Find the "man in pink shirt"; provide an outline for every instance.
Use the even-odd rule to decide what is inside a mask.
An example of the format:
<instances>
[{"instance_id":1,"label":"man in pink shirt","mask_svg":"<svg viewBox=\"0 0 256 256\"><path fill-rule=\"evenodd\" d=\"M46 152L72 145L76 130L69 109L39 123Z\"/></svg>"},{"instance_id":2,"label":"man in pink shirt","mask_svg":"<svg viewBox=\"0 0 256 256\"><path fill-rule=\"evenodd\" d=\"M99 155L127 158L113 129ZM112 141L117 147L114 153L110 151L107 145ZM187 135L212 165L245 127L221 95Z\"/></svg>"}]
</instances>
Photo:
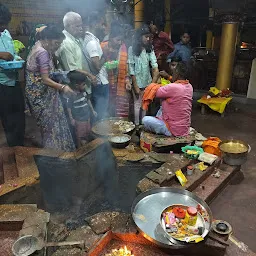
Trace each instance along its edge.
<instances>
[{"instance_id":1,"label":"man in pink shirt","mask_svg":"<svg viewBox=\"0 0 256 256\"><path fill-rule=\"evenodd\" d=\"M159 134L162 134L168 136L185 136L189 134L189 130L191 122L192 101L193 91L192 86L187 79L188 77L188 69L185 63L181 62L177 66L173 74L173 79L174 83L159 88L156 94L156 97L162 99L162 107L158 113L156 117L149 116L145 116L142 121L146 130Z\"/></svg>"}]
</instances>

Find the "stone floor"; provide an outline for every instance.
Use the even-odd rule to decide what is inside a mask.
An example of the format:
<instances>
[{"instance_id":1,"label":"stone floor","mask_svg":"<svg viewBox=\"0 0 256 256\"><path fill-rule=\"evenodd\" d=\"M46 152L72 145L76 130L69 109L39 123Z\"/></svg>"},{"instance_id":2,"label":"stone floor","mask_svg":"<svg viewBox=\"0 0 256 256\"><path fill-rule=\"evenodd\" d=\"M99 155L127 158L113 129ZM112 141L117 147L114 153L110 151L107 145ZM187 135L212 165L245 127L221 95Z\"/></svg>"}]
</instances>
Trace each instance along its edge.
<instances>
[{"instance_id":1,"label":"stone floor","mask_svg":"<svg viewBox=\"0 0 256 256\"><path fill-rule=\"evenodd\" d=\"M239 105L228 112L226 116L222 118L217 114L210 112L203 116L200 114L200 110L196 107L193 111L192 118L192 126L202 133L206 136L217 136L223 139L233 138L243 140L247 142L251 145L252 149L247 162L242 168L243 172L243 177L234 177L231 183L210 206L216 219L223 219L231 223L236 237L247 244L251 250L256 251L256 244L254 239L256 232L256 199L256 166L254 166L254 158L256 155L256 135L255 131L256 127L256 110L255 106L247 106ZM40 134L33 119L31 118L27 118L27 126L26 135L35 136L35 139L26 139L26 146L40 146ZM0 126L0 147L6 145L2 128Z\"/></svg>"},{"instance_id":2,"label":"stone floor","mask_svg":"<svg viewBox=\"0 0 256 256\"><path fill-rule=\"evenodd\" d=\"M219 219L223 219L229 222L232 226L236 237L248 245L250 249L256 252L255 234L256 234L256 170L255 162L256 150L256 135L255 131L256 127L256 110L255 106L238 106L237 111L229 111L223 119L217 114L211 112L204 116L201 115L197 109L193 111L192 122L192 126L198 130L206 136L217 136L223 139L227 139L231 138L244 140L253 148L249 155L247 163L242 167L243 177L234 177L230 185L226 187L224 191L214 200L210 206L213 212L214 218Z\"/></svg>"}]
</instances>

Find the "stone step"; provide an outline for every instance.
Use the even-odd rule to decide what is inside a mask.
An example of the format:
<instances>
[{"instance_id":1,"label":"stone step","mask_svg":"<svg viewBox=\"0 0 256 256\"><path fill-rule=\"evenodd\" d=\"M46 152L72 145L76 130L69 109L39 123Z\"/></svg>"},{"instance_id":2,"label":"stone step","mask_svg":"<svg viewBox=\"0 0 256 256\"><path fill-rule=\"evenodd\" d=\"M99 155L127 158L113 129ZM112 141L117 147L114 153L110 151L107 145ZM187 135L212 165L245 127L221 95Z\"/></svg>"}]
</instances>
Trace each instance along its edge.
<instances>
[{"instance_id":1,"label":"stone step","mask_svg":"<svg viewBox=\"0 0 256 256\"><path fill-rule=\"evenodd\" d=\"M214 198L218 196L218 194L222 191L224 187L226 187L229 182L234 175L239 172L240 168L240 166L230 166L225 164L221 164L219 168L220 169L215 170L220 172L220 177L216 178L212 176L210 176L207 178L198 186L192 191L194 193L209 204Z\"/></svg>"},{"instance_id":2,"label":"stone step","mask_svg":"<svg viewBox=\"0 0 256 256\"><path fill-rule=\"evenodd\" d=\"M164 183L161 178L161 175L166 176L166 172L165 170L168 164L166 163L156 170L151 172L143 179L138 183L137 188L137 192L141 193L151 189L160 187L164 186L174 188L180 188L188 190L195 193L197 195L202 199L209 203L214 199L229 182L232 177L240 170L240 166L230 166L225 164L221 164L220 160L219 160L203 172L199 170L194 171L193 175L187 177L188 181L183 188L176 179L174 174L170 180ZM218 171L220 172L220 177L216 178L211 175ZM186 167L182 168L184 175L186 171ZM174 173L175 170L170 170Z\"/></svg>"},{"instance_id":3,"label":"stone step","mask_svg":"<svg viewBox=\"0 0 256 256\"><path fill-rule=\"evenodd\" d=\"M205 171L195 170L194 169L193 175L189 176L187 176L188 181L183 187L178 183L173 184L172 187L181 188L191 191L195 190L205 180L209 177L210 177L213 172L218 168L220 164L220 160L217 160L214 164L208 167ZM184 171L185 176L186 175L186 171Z\"/></svg>"},{"instance_id":4,"label":"stone step","mask_svg":"<svg viewBox=\"0 0 256 256\"><path fill-rule=\"evenodd\" d=\"M185 189L191 191L195 190L199 185L211 175L220 164L220 160L217 160L213 165L208 167L205 171L195 170L192 176L187 177L188 181L183 187L181 185L176 178L175 173L180 168L186 176L186 171L187 165L193 164L193 161L181 162L183 161L178 161L178 164L174 161L170 163L165 163L159 168L147 174L144 179L139 182L137 186L137 193L141 193L153 188L162 187L180 188Z\"/></svg>"},{"instance_id":5,"label":"stone step","mask_svg":"<svg viewBox=\"0 0 256 256\"><path fill-rule=\"evenodd\" d=\"M33 204L21 204L23 205L15 204L17 205L9 204L2 204L4 205L0 205L0 223L9 222L7 223L14 222L22 222L32 213L36 212L38 209L37 210L37 205Z\"/></svg>"},{"instance_id":6,"label":"stone step","mask_svg":"<svg viewBox=\"0 0 256 256\"><path fill-rule=\"evenodd\" d=\"M34 160L34 155L51 156L59 157L64 151L57 151L50 149L35 148L25 147L15 147L11 148L9 147L5 147L0 149L0 186L0 196L2 200L2 195L10 194L14 191L16 194L23 193L20 189L31 185L37 184L39 181L39 173L36 164ZM0 201L0 202L4 202L5 199ZM17 198L16 195L13 197Z\"/></svg>"}]
</instances>

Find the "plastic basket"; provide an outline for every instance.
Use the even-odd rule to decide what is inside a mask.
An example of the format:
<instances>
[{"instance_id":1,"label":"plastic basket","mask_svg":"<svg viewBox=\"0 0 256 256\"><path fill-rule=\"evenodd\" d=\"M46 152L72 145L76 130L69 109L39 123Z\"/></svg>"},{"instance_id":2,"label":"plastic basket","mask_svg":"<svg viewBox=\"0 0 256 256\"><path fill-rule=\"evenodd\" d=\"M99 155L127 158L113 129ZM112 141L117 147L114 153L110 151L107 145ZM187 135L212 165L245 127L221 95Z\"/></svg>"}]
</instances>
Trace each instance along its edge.
<instances>
[{"instance_id":1,"label":"plastic basket","mask_svg":"<svg viewBox=\"0 0 256 256\"><path fill-rule=\"evenodd\" d=\"M106 62L104 65L107 70L117 69L116 68L118 67L119 63L119 61L108 61L110 62Z\"/></svg>"},{"instance_id":2,"label":"plastic basket","mask_svg":"<svg viewBox=\"0 0 256 256\"><path fill-rule=\"evenodd\" d=\"M187 158L192 159L197 159L201 153L205 152L204 151L202 148L195 146L184 146L186 147L182 147L182 152L184 153ZM193 150L197 151L197 154L188 154L187 151L189 150Z\"/></svg>"},{"instance_id":3,"label":"plastic basket","mask_svg":"<svg viewBox=\"0 0 256 256\"><path fill-rule=\"evenodd\" d=\"M7 70L15 69L19 69L23 68L23 66L25 62L26 61L21 60L19 61L4 61L0 62L0 68Z\"/></svg>"}]
</instances>

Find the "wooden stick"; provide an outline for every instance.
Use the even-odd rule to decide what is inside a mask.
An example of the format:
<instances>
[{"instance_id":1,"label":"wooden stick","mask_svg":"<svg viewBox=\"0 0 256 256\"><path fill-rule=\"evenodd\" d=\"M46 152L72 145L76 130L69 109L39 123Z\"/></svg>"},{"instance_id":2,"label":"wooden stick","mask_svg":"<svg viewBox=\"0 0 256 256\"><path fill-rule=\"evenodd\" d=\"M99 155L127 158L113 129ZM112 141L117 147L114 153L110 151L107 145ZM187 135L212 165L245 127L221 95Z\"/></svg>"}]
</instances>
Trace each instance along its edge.
<instances>
[{"instance_id":1,"label":"wooden stick","mask_svg":"<svg viewBox=\"0 0 256 256\"><path fill-rule=\"evenodd\" d=\"M58 247L65 246L80 245L84 245L85 242L83 241L67 241L63 242L50 242L45 244L45 247L53 247L57 246Z\"/></svg>"}]
</instances>

